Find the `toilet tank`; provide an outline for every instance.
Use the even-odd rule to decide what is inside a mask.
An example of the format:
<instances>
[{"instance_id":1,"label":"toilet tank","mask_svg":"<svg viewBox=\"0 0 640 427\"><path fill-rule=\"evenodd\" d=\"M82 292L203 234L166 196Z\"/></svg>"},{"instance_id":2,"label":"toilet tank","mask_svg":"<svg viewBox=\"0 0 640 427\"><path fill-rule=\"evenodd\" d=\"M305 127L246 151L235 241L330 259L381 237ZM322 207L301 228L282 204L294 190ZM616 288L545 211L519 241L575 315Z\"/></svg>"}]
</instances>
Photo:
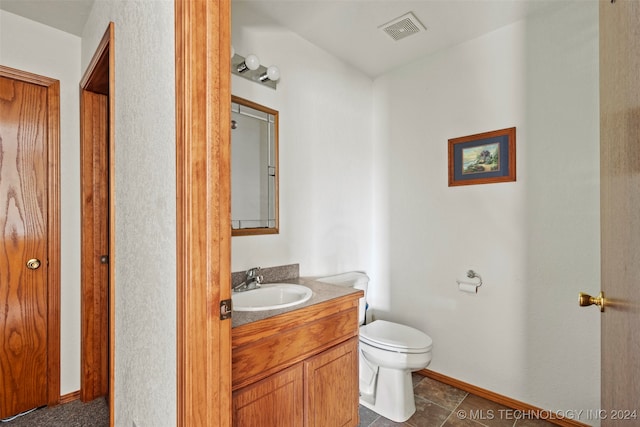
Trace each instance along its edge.
<instances>
[{"instance_id":1,"label":"toilet tank","mask_svg":"<svg viewBox=\"0 0 640 427\"><path fill-rule=\"evenodd\" d=\"M354 287L352 288L363 290L365 295L359 300L359 324L364 325L367 305L366 302L366 297L369 278L364 271L352 271L328 276L318 277L314 280L340 286Z\"/></svg>"}]
</instances>

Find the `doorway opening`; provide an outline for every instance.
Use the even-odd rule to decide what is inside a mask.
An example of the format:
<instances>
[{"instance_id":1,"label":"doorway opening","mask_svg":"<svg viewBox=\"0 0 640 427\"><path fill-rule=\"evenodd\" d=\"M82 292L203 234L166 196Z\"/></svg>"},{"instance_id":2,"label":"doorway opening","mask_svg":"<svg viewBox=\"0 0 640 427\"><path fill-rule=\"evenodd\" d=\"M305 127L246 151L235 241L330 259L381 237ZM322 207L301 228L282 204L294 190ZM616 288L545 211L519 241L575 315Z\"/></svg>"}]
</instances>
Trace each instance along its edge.
<instances>
[{"instance_id":1,"label":"doorway opening","mask_svg":"<svg viewBox=\"0 0 640 427\"><path fill-rule=\"evenodd\" d=\"M115 217L114 190L114 108L115 104L114 53L114 23L111 21L80 83L81 177L81 276L82 280L81 299L81 384L80 397L83 403L104 395L108 397L110 425L113 425L114 361L114 329L115 321L114 300L115 292L113 255L115 251L114 232Z\"/></svg>"}]
</instances>

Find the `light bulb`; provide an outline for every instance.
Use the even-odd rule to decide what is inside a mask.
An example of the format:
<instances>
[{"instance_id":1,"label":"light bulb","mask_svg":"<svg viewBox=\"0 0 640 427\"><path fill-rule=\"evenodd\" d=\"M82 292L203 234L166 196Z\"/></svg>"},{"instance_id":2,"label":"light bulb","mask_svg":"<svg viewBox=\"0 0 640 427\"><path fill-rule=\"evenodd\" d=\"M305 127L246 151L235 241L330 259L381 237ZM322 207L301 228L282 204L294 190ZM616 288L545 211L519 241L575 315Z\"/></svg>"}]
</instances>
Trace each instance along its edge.
<instances>
[{"instance_id":1,"label":"light bulb","mask_svg":"<svg viewBox=\"0 0 640 427\"><path fill-rule=\"evenodd\" d=\"M237 72L242 73L248 70L255 70L259 68L260 64L258 57L255 55L251 54L247 56L243 62L239 64L237 68Z\"/></svg>"},{"instance_id":2,"label":"light bulb","mask_svg":"<svg viewBox=\"0 0 640 427\"><path fill-rule=\"evenodd\" d=\"M260 61L256 55L251 54L246 57L244 62L246 66L249 70L254 70L258 69L260 65Z\"/></svg>"},{"instance_id":3,"label":"light bulb","mask_svg":"<svg viewBox=\"0 0 640 427\"><path fill-rule=\"evenodd\" d=\"M273 66L268 67L267 72L267 76L270 80L275 81L277 81L280 77L280 72L278 67L271 65Z\"/></svg>"},{"instance_id":4,"label":"light bulb","mask_svg":"<svg viewBox=\"0 0 640 427\"><path fill-rule=\"evenodd\" d=\"M272 65L272 66L268 67L267 71L260 76L260 81L270 80L273 81L277 81L280 77L280 72L278 67Z\"/></svg>"}]
</instances>

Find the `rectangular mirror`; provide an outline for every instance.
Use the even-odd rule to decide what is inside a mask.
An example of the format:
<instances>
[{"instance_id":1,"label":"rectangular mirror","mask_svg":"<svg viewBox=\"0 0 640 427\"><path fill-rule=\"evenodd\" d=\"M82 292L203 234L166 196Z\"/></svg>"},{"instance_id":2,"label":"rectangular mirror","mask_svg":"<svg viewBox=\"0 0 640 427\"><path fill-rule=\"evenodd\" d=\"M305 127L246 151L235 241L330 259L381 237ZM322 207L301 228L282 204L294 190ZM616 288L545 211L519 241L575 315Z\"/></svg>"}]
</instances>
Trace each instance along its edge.
<instances>
[{"instance_id":1,"label":"rectangular mirror","mask_svg":"<svg viewBox=\"0 0 640 427\"><path fill-rule=\"evenodd\" d=\"M278 212L278 111L232 95L231 116L231 216L232 236L270 234L279 233Z\"/></svg>"}]
</instances>

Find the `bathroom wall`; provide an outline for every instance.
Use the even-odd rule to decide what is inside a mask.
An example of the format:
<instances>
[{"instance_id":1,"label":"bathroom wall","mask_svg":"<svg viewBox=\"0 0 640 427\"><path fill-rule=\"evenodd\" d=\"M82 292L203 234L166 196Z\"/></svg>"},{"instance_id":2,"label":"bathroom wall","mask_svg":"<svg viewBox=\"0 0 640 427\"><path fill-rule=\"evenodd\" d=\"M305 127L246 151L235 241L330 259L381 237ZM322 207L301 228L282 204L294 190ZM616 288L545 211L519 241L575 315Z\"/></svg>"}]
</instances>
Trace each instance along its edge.
<instances>
[{"instance_id":1,"label":"bathroom wall","mask_svg":"<svg viewBox=\"0 0 640 427\"><path fill-rule=\"evenodd\" d=\"M79 105L78 84L81 78L80 61L81 38L2 10L0 10L0 64L25 71L60 80L60 132L61 240L61 375L60 393L64 395L80 389L80 262L79 258L80 246L80 230L77 224L80 220L79 153Z\"/></svg>"},{"instance_id":2,"label":"bathroom wall","mask_svg":"<svg viewBox=\"0 0 640 427\"><path fill-rule=\"evenodd\" d=\"M469 383L549 410L592 409L599 408L600 313L595 309L578 308L577 297L579 290L597 294L600 288L599 207L598 5L596 0L564 3L556 10L537 15L398 69L376 80L374 91L374 167L383 191L377 192L372 211L381 213L375 226L388 251L376 252L369 299L376 317L400 321L426 331L435 341L430 369ZM513 126L517 127L517 182L457 187L447 187L447 139ZM476 295L458 292L455 279L464 279L468 268L477 271L485 282Z\"/></svg>"},{"instance_id":3,"label":"bathroom wall","mask_svg":"<svg viewBox=\"0 0 640 427\"><path fill-rule=\"evenodd\" d=\"M276 91L232 74L232 93L279 111L280 234L276 235L232 237L232 271L240 271L256 266L268 267L299 262L301 275L328 274L357 269L370 269L373 242L371 208L373 171L372 167L371 136L372 81L367 76L352 69L325 52L286 29L269 24L250 14L241 2L232 2L232 42L236 52L244 57L254 52L265 66L276 64L282 72Z\"/></svg>"},{"instance_id":4,"label":"bathroom wall","mask_svg":"<svg viewBox=\"0 0 640 427\"><path fill-rule=\"evenodd\" d=\"M422 59L378 78L373 83L285 29L266 24L233 3L233 44L239 54L257 53L264 65L278 64L283 78L276 92L234 76L232 93L281 110L281 235L233 238L232 270L300 262L301 274L320 274L364 268L371 276L369 299L374 317L400 321L428 332L434 340L432 370L548 410L592 409L599 408L599 339L599 312L577 307L578 291L599 292L599 187L598 16L596 0L563 2L561 6ZM513 126L517 128L517 182L448 188L447 182L447 139ZM464 279L468 268L479 272L485 283L476 296L458 292L455 279Z\"/></svg>"},{"instance_id":5,"label":"bathroom wall","mask_svg":"<svg viewBox=\"0 0 640 427\"><path fill-rule=\"evenodd\" d=\"M115 169L116 245L115 256L116 282L115 407L115 426L174 426L177 418L176 407L176 217L174 29L174 4L172 0L138 1L101 0L95 3L82 36L82 70L89 63L110 21L115 22L115 145Z\"/></svg>"}]
</instances>

